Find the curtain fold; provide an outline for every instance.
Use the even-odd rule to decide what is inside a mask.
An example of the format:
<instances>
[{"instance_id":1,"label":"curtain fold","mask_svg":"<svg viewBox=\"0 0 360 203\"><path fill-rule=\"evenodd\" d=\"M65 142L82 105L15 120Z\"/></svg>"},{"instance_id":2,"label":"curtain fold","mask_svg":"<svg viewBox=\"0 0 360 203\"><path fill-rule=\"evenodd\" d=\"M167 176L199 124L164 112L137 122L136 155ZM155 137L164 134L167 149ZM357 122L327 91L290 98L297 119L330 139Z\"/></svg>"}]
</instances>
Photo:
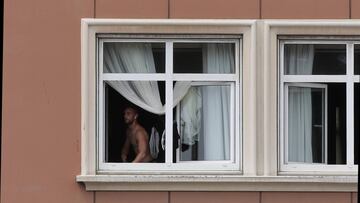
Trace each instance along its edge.
<instances>
[{"instance_id":1,"label":"curtain fold","mask_svg":"<svg viewBox=\"0 0 360 203\"><path fill-rule=\"evenodd\" d=\"M203 129L204 149L204 160L228 160L230 157L230 104L230 92L228 86L209 86L202 90L203 101L202 104ZM234 73L234 56L231 48L231 44L208 44L205 50L204 59L206 66L204 66L205 72L212 73Z\"/></svg>"},{"instance_id":2,"label":"curtain fold","mask_svg":"<svg viewBox=\"0 0 360 203\"><path fill-rule=\"evenodd\" d=\"M230 156L230 90L229 86L213 84L209 83L209 85L192 86L181 103L181 141L185 144L192 145L198 143L195 159L198 160L228 160ZM234 57L231 44L212 43L204 45L203 50L203 72L213 74L230 73L234 73ZM185 160L194 160L193 152L186 152L182 154Z\"/></svg>"},{"instance_id":3,"label":"curtain fold","mask_svg":"<svg viewBox=\"0 0 360 203\"><path fill-rule=\"evenodd\" d=\"M201 91L202 90L197 87L191 87L186 95L182 100L181 103L181 108L180 113L181 117L180 122L181 131L180 129L181 135L181 143L189 145L192 145L199 141L199 137L201 126L201 120L202 98Z\"/></svg>"},{"instance_id":4,"label":"curtain fold","mask_svg":"<svg viewBox=\"0 0 360 203\"><path fill-rule=\"evenodd\" d=\"M289 86L288 95L288 160L291 162L313 163L312 146L312 95L310 87L295 87ZM308 75L312 75L314 55L314 45L295 45L288 48L286 55L287 55L286 62L288 70L288 74L295 75L295 74Z\"/></svg>"},{"instance_id":5,"label":"curtain fold","mask_svg":"<svg viewBox=\"0 0 360 203\"><path fill-rule=\"evenodd\" d=\"M107 43L104 47L104 73L156 73L155 63L152 51L151 44L147 43ZM162 104L157 81L108 81L106 82L120 94L136 105L145 110L158 115L165 114L165 105ZM176 106L185 95L190 87L190 81L175 82L173 94L174 98L173 106Z\"/></svg>"}]
</instances>

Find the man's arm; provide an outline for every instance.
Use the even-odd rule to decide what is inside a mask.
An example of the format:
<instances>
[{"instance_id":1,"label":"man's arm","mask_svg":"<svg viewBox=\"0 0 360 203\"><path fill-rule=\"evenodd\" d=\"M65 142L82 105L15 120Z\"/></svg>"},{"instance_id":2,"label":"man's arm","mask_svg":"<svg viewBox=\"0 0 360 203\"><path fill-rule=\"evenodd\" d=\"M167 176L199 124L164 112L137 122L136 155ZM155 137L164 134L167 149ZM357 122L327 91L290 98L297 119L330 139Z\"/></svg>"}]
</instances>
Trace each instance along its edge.
<instances>
[{"instance_id":1,"label":"man's arm","mask_svg":"<svg viewBox=\"0 0 360 203\"><path fill-rule=\"evenodd\" d=\"M149 151L149 147L148 142L147 135L145 131L144 131L141 130L136 133L137 149L138 151L136 156L132 163L144 162L144 160L147 156Z\"/></svg>"},{"instance_id":2,"label":"man's arm","mask_svg":"<svg viewBox=\"0 0 360 203\"><path fill-rule=\"evenodd\" d=\"M126 137L125 143L124 143L121 154L121 158L123 162L127 162L127 159L128 153L130 149L130 145L131 145L130 141L128 137Z\"/></svg>"}]
</instances>

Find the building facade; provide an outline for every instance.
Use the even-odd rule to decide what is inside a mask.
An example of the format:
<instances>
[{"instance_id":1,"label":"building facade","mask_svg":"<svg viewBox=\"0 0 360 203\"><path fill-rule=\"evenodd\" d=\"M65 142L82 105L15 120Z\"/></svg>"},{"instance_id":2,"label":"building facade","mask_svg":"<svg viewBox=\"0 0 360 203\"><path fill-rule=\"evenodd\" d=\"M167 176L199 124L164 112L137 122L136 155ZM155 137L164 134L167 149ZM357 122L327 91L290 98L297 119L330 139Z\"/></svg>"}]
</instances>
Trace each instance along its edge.
<instances>
[{"instance_id":1,"label":"building facade","mask_svg":"<svg viewBox=\"0 0 360 203\"><path fill-rule=\"evenodd\" d=\"M85 0L69 1L6 1L4 3L4 37L1 193L1 202L115 202L273 202L357 202L357 162L359 129L360 35L360 1L285 1L271 0L249 1L188 1L172 0L140 1ZM147 86L154 86L153 81L159 81L156 92L160 92L159 111L148 105L148 111L162 115L165 135L163 160L149 164L125 164L118 161L117 146L110 132L118 132L111 122L121 110L111 106L126 105L122 98L146 109L146 103L136 103L137 99L126 96L122 87L140 81ZM181 144L188 142L193 152L188 152L173 144L173 120L180 122L186 112L184 99L185 93L180 94L178 89L201 91L202 126L212 132L199 134L208 135L221 127L229 138L214 139L204 144L200 135L192 141L183 139L180 127ZM126 59L113 57L111 50L120 51L124 45L131 51L134 44L151 45L154 70L135 70L137 66L125 65L110 65ZM220 115L211 113L217 105L214 98L228 98L219 102L223 104L220 110L230 120L211 123ZM222 86L218 97L206 93L209 86ZM127 56L130 62L139 62L140 58L131 59L138 51ZM302 131L296 128L299 123L306 126ZM224 142L224 148L218 148L218 142ZM123 98L114 96L118 91ZM181 95L179 101L172 98ZM173 110L178 102L182 105ZM302 107L310 104L313 108ZM219 68L212 64L220 63ZM219 158L220 151L225 153Z\"/></svg>"}]
</instances>

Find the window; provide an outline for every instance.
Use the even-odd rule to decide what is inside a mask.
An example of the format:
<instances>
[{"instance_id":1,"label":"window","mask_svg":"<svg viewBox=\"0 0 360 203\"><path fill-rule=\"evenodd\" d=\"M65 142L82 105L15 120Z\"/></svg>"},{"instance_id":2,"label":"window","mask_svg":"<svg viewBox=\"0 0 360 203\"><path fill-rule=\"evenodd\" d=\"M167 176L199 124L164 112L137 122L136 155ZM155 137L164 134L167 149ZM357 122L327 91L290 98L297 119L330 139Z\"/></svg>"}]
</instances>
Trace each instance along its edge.
<instances>
[{"instance_id":1,"label":"window","mask_svg":"<svg viewBox=\"0 0 360 203\"><path fill-rule=\"evenodd\" d=\"M207 39L191 38L169 38L165 40L160 37L146 39L148 36L125 38L116 36L98 35L99 54L98 89L98 127L99 171L113 171L144 170L156 171L163 170L239 170L240 157L234 149L240 147L239 125L240 71L240 38L235 36L222 39L216 36ZM135 160L140 147L137 140L132 142L131 147L125 150L126 161L121 160L120 152L124 150L126 140L136 135L129 133L123 113L130 105L138 113L137 125L145 129L146 144L149 144L148 157L136 164L127 162Z\"/></svg>"},{"instance_id":2,"label":"window","mask_svg":"<svg viewBox=\"0 0 360 203\"><path fill-rule=\"evenodd\" d=\"M84 182L87 190L99 190L224 191L247 191L255 189L261 191L356 191L356 171L359 130L357 123L359 119L359 39L360 27L358 22L336 21L238 20L226 20L82 19L82 28L82 170L76 181ZM141 153L128 153L123 157L124 145L129 118L124 118L124 110L133 107L139 123L145 132L151 158L139 163L130 163Z\"/></svg>"},{"instance_id":3,"label":"window","mask_svg":"<svg viewBox=\"0 0 360 203\"><path fill-rule=\"evenodd\" d=\"M280 171L355 171L358 160L356 153L357 148L354 142L359 136L355 122L358 118L356 113L359 105L356 90L358 86L359 78L355 74L358 61L355 41L336 41L286 40L280 40L280 73L281 139L280 159L281 163Z\"/></svg>"}]
</instances>

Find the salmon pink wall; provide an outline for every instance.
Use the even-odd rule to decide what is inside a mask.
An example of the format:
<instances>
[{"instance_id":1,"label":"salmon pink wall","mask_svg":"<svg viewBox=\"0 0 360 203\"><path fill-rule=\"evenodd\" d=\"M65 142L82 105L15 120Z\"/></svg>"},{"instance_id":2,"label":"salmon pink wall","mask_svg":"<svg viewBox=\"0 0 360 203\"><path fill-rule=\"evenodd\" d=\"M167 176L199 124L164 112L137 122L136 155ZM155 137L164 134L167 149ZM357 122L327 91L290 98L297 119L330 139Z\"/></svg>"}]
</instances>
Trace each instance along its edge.
<instances>
[{"instance_id":1,"label":"salmon pink wall","mask_svg":"<svg viewBox=\"0 0 360 203\"><path fill-rule=\"evenodd\" d=\"M237 202L257 203L286 202L300 203L314 202L314 198L319 202L356 202L356 193L281 193L259 192L86 192L83 186L75 182L75 176L80 173L80 19L85 17L108 18L236 18L241 19L278 18L360 18L360 0L322 0L316 1L302 0L162 0L32 0L4 0L4 42L2 122L1 203L31 202L42 203L108 203L135 202L139 203L222 202L226 203Z\"/></svg>"},{"instance_id":2,"label":"salmon pink wall","mask_svg":"<svg viewBox=\"0 0 360 203\"><path fill-rule=\"evenodd\" d=\"M88 203L92 202L93 194L85 192L83 186L75 182L75 177L80 171L80 18L85 17L93 17L93 0L4 0L4 38L3 91L2 140L1 203L8 203L32 202L37 203Z\"/></svg>"},{"instance_id":3,"label":"salmon pink wall","mask_svg":"<svg viewBox=\"0 0 360 203\"><path fill-rule=\"evenodd\" d=\"M348 0L298 0L261 0L262 2L261 14L262 18L267 19L282 19L286 18L293 19L313 19L311 18L320 19L345 19L350 18L350 9Z\"/></svg>"},{"instance_id":4,"label":"salmon pink wall","mask_svg":"<svg viewBox=\"0 0 360 203\"><path fill-rule=\"evenodd\" d=\"M358 19L360 18L360 0L351 0L351 18Z\"/></svg>"}]
</instances>

